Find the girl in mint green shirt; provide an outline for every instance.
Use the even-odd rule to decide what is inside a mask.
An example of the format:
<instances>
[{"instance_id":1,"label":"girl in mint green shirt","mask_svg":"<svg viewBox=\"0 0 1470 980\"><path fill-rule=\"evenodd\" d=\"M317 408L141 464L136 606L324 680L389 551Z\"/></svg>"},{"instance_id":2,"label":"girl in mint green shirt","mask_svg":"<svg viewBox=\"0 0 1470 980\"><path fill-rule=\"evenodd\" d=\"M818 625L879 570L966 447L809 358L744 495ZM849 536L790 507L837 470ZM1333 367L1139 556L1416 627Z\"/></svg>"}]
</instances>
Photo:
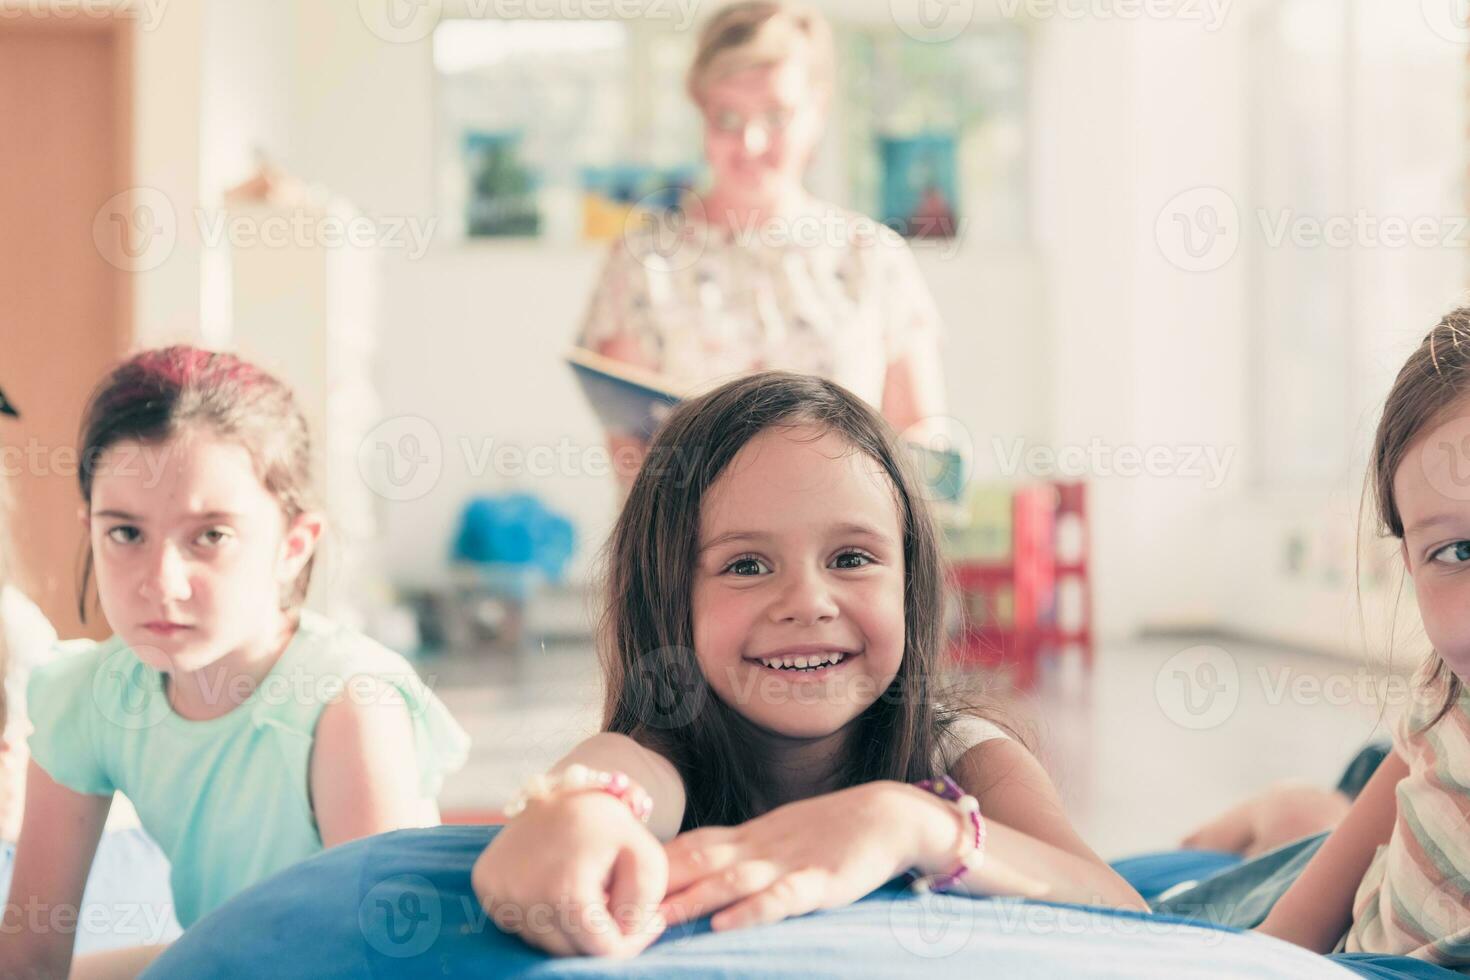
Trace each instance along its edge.
<instances>
[{"instance_id":1,"label":"girl in mint green shirt","mask_svg":"<svg viewBox=\"0 0 1470 980\"><path fill-rule=\"evenodd\" d=\"M266 372L232 355L176 347L142 353L117 368L96 391L83 419L79 471L88 546L81 601L94 574L102 612L116 634L107 641L64 643L61 657L33 673L27 694L33 725L26 807L0 945L0 975L66 975L72 964L72 934L36 911L77 906L114 791L131 799L144 827L171 859L175 912L184 928L247 886L326 847L373 834L439 822L435 800L443 775L464 763L468 738L401 656L301 608L324 521L311 500L307 427L287 388ZM77 961L93 975L135 975L162 949L151 947Z\"/></svg>"}]
</instances>

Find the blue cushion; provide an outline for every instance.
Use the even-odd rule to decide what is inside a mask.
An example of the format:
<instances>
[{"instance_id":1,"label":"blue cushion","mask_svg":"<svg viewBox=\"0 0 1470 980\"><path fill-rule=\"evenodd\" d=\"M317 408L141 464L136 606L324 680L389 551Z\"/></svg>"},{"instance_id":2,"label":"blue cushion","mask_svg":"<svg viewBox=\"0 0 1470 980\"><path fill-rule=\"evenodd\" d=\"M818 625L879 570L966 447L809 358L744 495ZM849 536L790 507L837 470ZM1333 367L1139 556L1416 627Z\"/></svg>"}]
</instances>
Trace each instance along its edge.
<instances>
[{"instance_id":1,"label":"blue cushion","mask_svg":"<svg viewBox=\"0 0 1470 980\"><path fill-rule=\"evenodd\" d=\"M1226 852L1181 849L1167 852L1155 852L1122 859L1112 863L1112 868L1139 893L1142 898L1151 903L1161 894L1185 883L1202 881L1221 871L1241 865L1243 859L1238 855Z\"/></svg>"},{"instance_id":2,"label":"blue cushion","mask_svg":"<svg viewBox=\"0 0 1470 980\"><path fill-rule=\"evenodd\" d=\"M1351 954L1337 954L1331 957L1333 961L1345 967L1358 976L1379 980L1463 980L1463 974L1420 960L1404 956L1390 956L1378 954L1355 953Z\"/></svg>"},{"instance_id":3,"label":"blue cushion","mask_svg":"<svg viewBox=\"0 0 1470 980\"><path fill-rule=\"evenodd\" d=\"M1081 907L946 895L920 898L894 882L852 906L752 929L712 934L706 920L673 928L644 953L630 961L547 957L489 924L470 887L469 868L499 828L453 826L391 833L333 848L251 888L197 923L145 975L150 978L255 978L265 969L273 980L398 977L746 977L888 977L921 973L928 980L946 977L1058 978L1066 976L1316 978L1351 976L1328 960L1270 938L1170 918Z\"/></svg>"}]
</instances>

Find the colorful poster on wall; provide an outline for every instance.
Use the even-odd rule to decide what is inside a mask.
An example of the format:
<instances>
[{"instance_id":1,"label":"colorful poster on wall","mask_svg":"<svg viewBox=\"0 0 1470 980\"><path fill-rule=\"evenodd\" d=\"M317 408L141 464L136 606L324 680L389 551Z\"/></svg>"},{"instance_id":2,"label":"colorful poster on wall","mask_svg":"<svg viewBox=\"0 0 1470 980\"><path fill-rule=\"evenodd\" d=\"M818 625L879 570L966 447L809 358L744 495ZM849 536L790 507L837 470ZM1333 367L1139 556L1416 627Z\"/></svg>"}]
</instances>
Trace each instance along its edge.
<instances>
[{"instance_id":1,"label":"colorful poster on wall","mask_svg":"<svg viewBox=\"0 0 1470 980\"><path fill-rule=\"evenodd\" d=\"M699 169L695 166L663 168L633 163L626 163L603 167L587 167L582 169L583 201L583 238L590 240L608 240L622 233L629 216L636 209L657 212L678 208L684 194L693 190Z\"/></svg>"},{"instance_id":2,"label":"colorful poster on wall","mask_svg":"<svg viewBox=\"0 0 1470 980\"><path fill-rule=\"evenodd\" d=\"M958 208L958 188L955 137L951 134L930 134L906 137L878 137L881 171L881 221L907 238L946 239L955 237Z\"/></svg>"},{"instance_id":3,"label":"colorful poster on wall","mask_svg":"<svg viewBox=\"0 0 1470 980\"><path fill-rule=\"evenodd\" d=\"M469 236L534 236L539 233L541 221L536 198L537 179L520 161L519 152L520 137L519 133L470 131L465 133L463 143L465 170L469 186L466 204L466 231Z\"/></svg>"}]
</instances>

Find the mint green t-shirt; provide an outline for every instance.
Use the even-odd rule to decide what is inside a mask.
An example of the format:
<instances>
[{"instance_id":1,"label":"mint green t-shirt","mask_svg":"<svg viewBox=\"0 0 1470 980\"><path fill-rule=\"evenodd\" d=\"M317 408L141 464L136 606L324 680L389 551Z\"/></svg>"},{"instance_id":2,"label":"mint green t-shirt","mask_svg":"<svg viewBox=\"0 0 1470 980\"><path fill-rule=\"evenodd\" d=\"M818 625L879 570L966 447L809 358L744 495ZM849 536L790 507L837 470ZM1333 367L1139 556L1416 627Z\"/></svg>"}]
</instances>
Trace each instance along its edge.
<instances>
[{"instance_id":1,"label":"mint green t-shirt","mask_svg":"<svg viewBox=\"0 0 1470 980\"><path fill-rule=\"evenodd\" d=\"M60 644L61 656L31 673L27 699L35 730L29 740L32 757L55 781L80 794L108 795L119 790L133 802L143 826L173 862L171 878L177 917L184 928L251 884L324 849L309 799L309 764L316 725L326 704L339 695L367 697L369 691L353 678L371 676L400 692L413 720L420 795L435 798L445 775L464 765L470 739L404 658L369 639L304 610L296 633L268 675L239 705L221 717L197 722L181 718L168 704L160 672L144 664L117 636L101 643L85 640Z\"/></svg>"}]
</instances>

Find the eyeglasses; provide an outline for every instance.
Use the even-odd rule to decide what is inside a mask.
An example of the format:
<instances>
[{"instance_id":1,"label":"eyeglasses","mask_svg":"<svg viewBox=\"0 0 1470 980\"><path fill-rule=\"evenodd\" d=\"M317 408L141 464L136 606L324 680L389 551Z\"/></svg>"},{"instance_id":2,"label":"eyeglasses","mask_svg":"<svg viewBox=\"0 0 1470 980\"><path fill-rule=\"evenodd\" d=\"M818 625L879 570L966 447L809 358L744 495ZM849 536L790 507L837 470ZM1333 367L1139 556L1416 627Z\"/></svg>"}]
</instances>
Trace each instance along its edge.
<instances>
[{"instance_id":1,"label":"eyeglasses","mask_svg":"<svg viewBox=\"0 0 1470 980\"><path fill-rule=\"evenodd\" d=\"M782 132L791 124L797 114L796 109L784 108L770 111L753 118L728 109L716 110L706 115L711 128L718 132L730 134L743 134L749 126L755 125L767 134Z\"/></svg>"}]
</instances>

